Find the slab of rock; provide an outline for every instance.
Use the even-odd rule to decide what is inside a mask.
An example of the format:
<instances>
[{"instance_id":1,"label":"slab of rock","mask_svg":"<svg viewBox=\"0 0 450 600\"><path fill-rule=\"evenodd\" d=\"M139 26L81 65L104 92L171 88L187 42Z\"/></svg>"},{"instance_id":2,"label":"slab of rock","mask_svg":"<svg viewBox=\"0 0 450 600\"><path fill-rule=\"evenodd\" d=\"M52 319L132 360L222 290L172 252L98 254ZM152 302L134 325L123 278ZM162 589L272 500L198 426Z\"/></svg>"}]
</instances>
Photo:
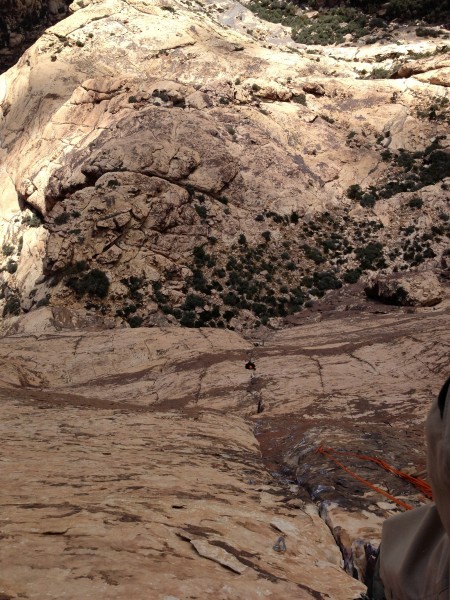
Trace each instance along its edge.
<instances>
[{"instance_id":1,"label":"slab of rock","mask_svg":"<svg viewBox=\"0 0 450 600\"><path fill-rule=\"evenodd\" d=\"M378 276L368 283L365 289L367 296L385 303L403 306L407 306L428 307L437 305L442 301L445 295L445 291L435 274L428 272L420 272L407 274L386 276Z\"/></svg>"},{"instance_id":2,"label":"slab of rock","mask_svg":"<svg viewBox=\"0 0 450 600\"><path fill-rule=\"evenodd\" d=\"M340 554L324 521L280 503L285 491L264 467L252 428L240 417L201 410L183 414L176 410L154 411L145 407L103 405L92 398L82 407L74 395L67 405L59 404L60 392L41 394L27 386L18 395L10 388L0 390L1 435L5 456L0 473L2 490L2 519L0 530L3 541L0 552L1 563L0 592L10 597L69 599L105 596L120 600L145 594L157 599L214 596L237 600L243 597L255 599L269 595L295 599L328 595L341 600L353 600L365 588L342 571ZM284 523L287 551L281 554L272 549L278 536L271 523Z\"/></svg>"}]
</instances>

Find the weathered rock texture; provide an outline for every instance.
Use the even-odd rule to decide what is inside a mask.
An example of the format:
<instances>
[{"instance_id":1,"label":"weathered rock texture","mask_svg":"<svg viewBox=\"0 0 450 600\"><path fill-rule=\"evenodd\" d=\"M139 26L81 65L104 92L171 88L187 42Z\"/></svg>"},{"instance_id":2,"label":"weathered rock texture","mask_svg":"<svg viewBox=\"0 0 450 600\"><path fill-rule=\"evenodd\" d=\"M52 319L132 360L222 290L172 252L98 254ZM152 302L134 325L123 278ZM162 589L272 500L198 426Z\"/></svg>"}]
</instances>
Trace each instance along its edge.
<instances>
[{"instance_id":1,"label":"weathered rock texture","mask_svg":"<svg viewBox=\"0 0 450 600\"><path fill-rule=\"evenodd\" d=\"M424 476L423 418L448 368L448 308L413 315L364 315L348 312L278 332L255 347L235 332L175 328L102 331L56 331L63 321L54 314L44 334L14 334L0 340L0 354L3 367L0 379L2 446L2 568L0 592L9 597L50 598L104 595L115 598L186 598L214 594L221 598L255 598L269 594L291 598L327 597L353 600L364 587L344 573L342 559L330 529L342 550L347 571L363 578L366 566L365 544L378 545L382 520L400 508L350 477L316 451L318 444L382 457L401 469ZM367 464L350 458L350 466L362 477L417 506L426 501L414 488ZM243 365L250 355L257 364L256 374L248 373ZM285 553L272 549L282 535L286 545ZM35 312L49 317L51 308Z\"/></svg>"},{"instance_id":2,"label":"weathered rock texture","mask_svg":"<svg viewBox=\"0 0 450 600\"><path fill-rule=\"evenodd\" d=\"M385 277L379 276L377 277L367 285L365 291L368 296L386 303L403 306L433 306L439 304L442 300L444 296L444 291L438 279L435 275L428 273L420 273L416 274L401 275Z\"/></svg>"},{"instance_id":3,"label":"weathered rock texture","mask_svg":"<svg viewBox=\"0 0 450 600\"><path fill-rule=\"evenodd\" d=\"M449 238L447 86L424 81L428 69L446 75L444 61L414 68L409 79L367 80L359 78L379 63L393 69L395 45L381 49L327 48L316 55L293 43L284 28L264 23L236 3L148 2L144 0L81 0L72 5L73 15L48 30L0 80L0 220L2 331L9 335L0 339L0 422L2 430L1 598L155 598L166 600L194 598L356 598L365 587L342 570L363 578L366 566L365 543L378 544L382 519L398 510L381 495L363 488L316 451L318 444L385 457L398 467L424 476L423 418L448 369L448 298L435 307L365 312L358 285L350 292L340 286L372 271L417 270L446 275ZM353 469L416 506L425 501L414 489L354 460ZM331 289L336 290L309 311L298 312ZM256 374L243 369L250 356L257 364ZM320 313L334 301L335 313ZM128 329L143 323L154 328ZM253 335L251 343L237 331Z\"/></svg>"},{"instance_id":4,"label":"weathered rock texture","mask_svg":"<svg viewBox=\"0 0 450 600\"><path fill-rule=\"evenodd\" d=\"M75 5L76 12L50 29L0 81L0 176L2 223L4 317L44 305L71 306L116 318L118 323L211 325L249 328L299 310L303 302L313 301L328 289L356 279L363 270L438 269L448 245L449 223L446 176L450 175L446 116L447 88L414 79L361 80L361 72L392 61L392 48L327 48L314 55L290 40L279 26L264 23L236 3L189 5L116 0L104 0ZM73 277L82 278L93 270L101 270L110 282L109 296L75 294ZM447 53L421 67L423 73L446 69ZM193 311L186 302L187 293L203 296ZM423 204L419 213L413 201L418 193ZM349 186L361 186L349 194Z\"/></svg>"},{"instance_id":5,"label":"weathered rock texture","mask_svg":"<svg viewBox=\"0 0 450 600\"><path fill-rule=\"evenodd\" d=\"M3 378L1 396L3 450L9 461L2 467L3 513L1 531L4 545L0 591L9 597L58 598L63 591L69 599L101 594L113 598L175 598L204 597L235 598L283 595L288 598L315 598L319 594L337 598L354 598L363 587L341 571L342 559L330 533L313 506L300 508L284 504L292 495L265 470L251 427L238 414L250 410L246 393L239 393L235 378L248 379L241 363L250 345L232 333L208 331L190 332L173 329L166 331L142 329L91 334L51 334L33 338L20 336L7 339L15 346ZM273 548L280 536L285 540L286 552L276 552ZM65 369L49 367L58 356ZM37 349L46 366L37 364ZM214 403L227 408L214 411Z\"/></svg>"}]
</instances>

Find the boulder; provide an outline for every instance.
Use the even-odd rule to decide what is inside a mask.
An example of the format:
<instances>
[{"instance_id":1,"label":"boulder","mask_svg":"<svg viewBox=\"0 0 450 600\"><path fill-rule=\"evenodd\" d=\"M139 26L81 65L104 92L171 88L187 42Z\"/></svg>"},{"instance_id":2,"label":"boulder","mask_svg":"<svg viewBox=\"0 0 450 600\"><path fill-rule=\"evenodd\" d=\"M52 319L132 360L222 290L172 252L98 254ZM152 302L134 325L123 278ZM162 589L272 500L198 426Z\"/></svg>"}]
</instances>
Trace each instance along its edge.
<instances>
[{"instance_id":1,"label":"boulder","mask_svg":"<svg viewBox=\"0 0 450 600\"><path fill-rule=\"evenodd\" d=\"M365 289L366 295L370 298L375 299L387 304L402 306L429 307L434 306L440 303L444 296L444 290L435 274L428 272L421 272L398 275L386 276L381 275L376 277L369 282Z\"/></svg>"}]
</instances>

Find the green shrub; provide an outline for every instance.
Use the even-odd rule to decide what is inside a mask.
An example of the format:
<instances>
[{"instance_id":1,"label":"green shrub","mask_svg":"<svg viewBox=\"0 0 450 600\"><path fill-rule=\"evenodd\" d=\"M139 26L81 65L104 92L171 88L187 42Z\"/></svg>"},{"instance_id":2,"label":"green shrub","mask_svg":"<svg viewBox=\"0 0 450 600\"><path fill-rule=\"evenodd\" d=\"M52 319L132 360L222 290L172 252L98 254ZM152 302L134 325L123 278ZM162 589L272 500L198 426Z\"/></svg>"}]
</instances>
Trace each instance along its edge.
<instances>
[{"instance_id":1,"label":"green shrub","mask_svg":"<svg viewBox=\"0 0 450 600\"><path fill-rule=\"evenodd\" d=\"M4 244L3 243L2 250L4 256L11 256L14 252L14 248L12 245Z\"/></svg>"},{"instance_id":2,"label":"green shrub","mask_svg":"<svg viewBox=\"0 0 450 600\"><path fill-rule=\"evenodd\" d=\"M27 225L30 227L38 227L42 225L42 221L40 217L35 213L34 212L31 216L27 215L22 218L22 223Z\"/></svg>"},{"instance_id":3,"label":"green shrub","mask_svg":"<svg viewBox=\"0 0 450 600\"><path fill-rule=\"evenodd\" d=\"M141 303L143 298L143 294L139 291L142 287L146 279L143 277L130 276L129 278L125 278L121 279L121 283L125 285L128 289L128 297L134 300L139 303Z\"/></svg>"},{"instance_id":4,"label":"green shrub","mask_svg":"<svg viewBox=\"0 0 450 600\"><path fill-rule=\"evenodd\" d=\"M361 206L365 208L372 208L375 206L376 200L376 196L370 193L365 192L362 196L359 201Z\"/></svg>"},{"instance_id":5,"label":"green shrub","mask_svg":"<svg viewBox=\"0 0 450 600\"><path fill-rule=\"evenodd\" d=\"M57 215L54 219L54 223L57 225L61 225L65 224L70 220L70 216L69 213L65 212L64 212L59 215Z\"/></svg>"},{"instance_id":6,"label":"green shrub","mask_svg":"<svg viewBox=\"0 0 450 600\"><path fill-rule=\"evenodd\" d=\"M265 239L266 243L270 241L271 237L271 235L270 231L265 231L261 234L264 239Z\"/></svg>"},{"instance_id":7,"label":"green shrub","mask_svg":"<svg viewBox=\"0 0 450 600\"><path fill-rule=\"evenodd\" d=\"M342 283L340 281L333 272L329 271L324 271L320 272L315 272L313 276L313 280L315 285L319 291L324 291L332 289L338 289L342 287Z\"/></svg>"},{"instance_id":8,"label":"green shrub","mask_svg":"<svg viewBox=\"0 0 450 600\"><path fill-rule=\"evenodd\" d=\"M301 104L305 106L306 106L307 102L306 101L306 97L305 93L300 93L292 96L294 97L292 97L293 102Z\"/></svg>"},{"instance_id":9,"label":"green shrub","mask_svg":"<svg viewBox=\"0 0 450 600\"><path fill-rule=\"evenodd\" d=\"M208 214L207 210L205 206L201 204L197 204L199 205L195 205L195 209L200 218L205 219L207 218Z\"/></svg>"},{"instance_id":10,"label":"green shrub","mask_svg":"<svg viewBox=\"0 0 450 600\"><path fill-rule=\"evenodd\" d=\"M345 272L343 276L344 282L351 284L353 284L357 283L362 273L360 269L350 269Z\"/></svg>"},{"instance_id":11,"label":"green shrub","mask_svg":"<svg viewBox=\"0 0 450 600\"><path fill-rule=\"evenodd\" d=\"M182 326L191 328L195 327L196 316L195 312L191 311L189 311L184 313L180 320L180 323Z\"/></svg>"},{"instance_id":12,"label":"green shrub","mask_svg":"<svg viewBox=\"0 0 450 600\"><path fill-rule=\"evenodd\" d=\"M415 32L418 37L429 37L436 38L441 36L441 32L440 31L425 27L421 26L420 26L416 28Z\"/></svg>"},{"instance_id":13,"label":"green shrub","mask_svg":"<svg viewBox=\"0 0 450 600\"><path fill-rule=\"evenodd\" d=\"M391 76L391 72L389 69L382 67L375 67L367 77L367 79L387 79Z\"/></svg>"},{"instance_id":14,"label":"green shrub","mask_svg":"<svg viewBox=\"0 0 450 600\"><path fill-rule=\"evenodd\" d=\"M135 315L128 318L127 317L127 322L130 326L132 328L136 328L141 326L143 322L143 318L140 316Z\"/></svg>"},{"instance_id":15,"label":"green shrub","mask_svg":"<svg viewBox=\"0 0 450 600\"><path fill-rule=\"evenodd\" d=\"M414 209L418 209L422 208L423 204L423 200L419 197L417 196L415 196L409 200L408 205L409 207Z\"/></svg>"},{"instance_id":16,"label":"green shrub","mask_svg":"<svg viewBox=\"0 0 450 600\"><path fill-rule=\"evenodd\" d=\"M193 248L193 253L194 261L198 264L204 264L207 262L208 256L205 251L203 247L204 246L197 246Z\"/></svg>"},{"instance_id":17,"label":"green shrub","mask_svg":"<svg viewBox=\"0 0 450 600\"><path fill-rule=\"evenodd\" d=\"M223 302L226 304L230 306L237 306L239 303L239 297L233 292L229 292L227 293L222 295Z\"/></svg>"},{"instance_id":18,"label":"green shrub","mask_svg":"<svg viewBox=\"0 0 450 600\"><path fill-rule=\"evenodd\" d=\"M10 258L7 262L6 267L6 271L7 269L8 273L13 274L16 272L18 267L17 262L11 259Z\"/></svg>"},{"instance_id":19,"label":"green shrub","mask_svg":"<svg viewBox=\"0 0 450 600\"><path fill-rule=\"evenodd\" d=\"M325 259L318 249L314 247L312 247L306 244L305 243L302 247L304 251L306 257L318 264L325 262Z\"/></svg>"},{"instance_id":20,"label":"green shrub","mask_svg":"<svg viewBox=\"0 0 450 600\"><path fill-rule=\"evenodd\" d=\"M19 297L15 295L11 295L7 300L3 309L3 317L6 317L8 315L16 316L20 314L20 301Z\"/></svg>"},{"instance_id":21,"label":"green shrub","mask_svg":"<svg viewBox=\"0 0 450 600\"><path fill-rule=\"evenodd\" d=\"M361 199L363 195L363 191L360 185L358 184L353 184L348 187L346 194L347 193L347 198L354 200L359 200Z\"/></svg>"},{"instance_id":22,"label":"green shrub","mask_svg":"<svg viewBox=\"0 0 450 600\"><path fill-rule=\"evenodd\" d=\"M184 304L181 307L181 309L186 311L190 311L196 308L197 307L201 307L202 309L205 304L205 300L200 296L191 293L186 296Z\"/></svg>"},{"instance_id":23,"label":"green shrub","mask_svg":"<svg viewBox=\"0 0 450 600\"><path fill-rule=\"evenodd\" d=\"M360 267L364 270L372 270L376 268L384 268L386 265L384 258L382 243L378 242L369 242L366 246L355 249L356 257L360 264Z\"/></svg>"},{"instance_id":24,"label":"green shrub","mask_svg":"<svg viewBox=\"0 0 450 600\"><path fill-rule=\"evenodd\" d=\"M157 281L152 283L153 291L153 297L156 302L160 305L164 304L167 300L168 299L166 295L162 293L162 286L161 282Z\"/></svg>"},{"instance_id":25,"label":"green shrub","mask_svg":"<svg viewBox=\"0 0 450 600\"><path fill-rule=\"evenodd\" d=\"M79 297L89 293L90 296L96 296L100 298L104 298L107 296L109 289L109 281L105 273L98 269L93 269L82 276L69 278L66 283Z\"/></svg>"}]
</instances>

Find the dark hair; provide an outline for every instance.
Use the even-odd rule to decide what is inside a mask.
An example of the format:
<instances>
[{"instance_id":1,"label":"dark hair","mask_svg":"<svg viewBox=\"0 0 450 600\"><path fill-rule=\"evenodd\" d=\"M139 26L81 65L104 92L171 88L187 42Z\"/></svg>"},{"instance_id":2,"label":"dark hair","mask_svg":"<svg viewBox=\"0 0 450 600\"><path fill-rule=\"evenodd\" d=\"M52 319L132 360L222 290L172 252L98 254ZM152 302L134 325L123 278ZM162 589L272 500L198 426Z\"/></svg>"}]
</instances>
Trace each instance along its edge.
<instances>
[{"instance_id":1,"label":"dark hair","mask_svg":"<svg viewBox=\"0 0 450 600\"><path fill-rule=\"evenodd\" d=\"M439 394L438 399L438 404L441 416L442 419L444 417L443 416L445 405L446 398L449 390L450 384L450 377L449 377L443 386Z\"/></svg>"}]
</instances>

